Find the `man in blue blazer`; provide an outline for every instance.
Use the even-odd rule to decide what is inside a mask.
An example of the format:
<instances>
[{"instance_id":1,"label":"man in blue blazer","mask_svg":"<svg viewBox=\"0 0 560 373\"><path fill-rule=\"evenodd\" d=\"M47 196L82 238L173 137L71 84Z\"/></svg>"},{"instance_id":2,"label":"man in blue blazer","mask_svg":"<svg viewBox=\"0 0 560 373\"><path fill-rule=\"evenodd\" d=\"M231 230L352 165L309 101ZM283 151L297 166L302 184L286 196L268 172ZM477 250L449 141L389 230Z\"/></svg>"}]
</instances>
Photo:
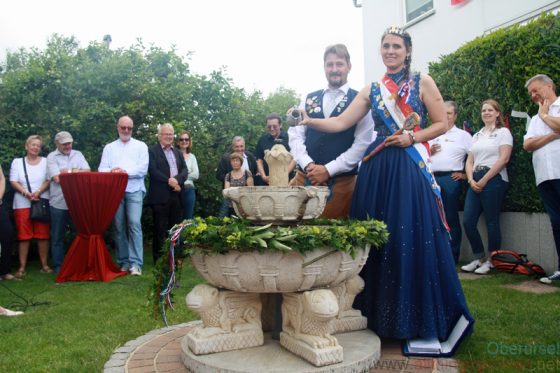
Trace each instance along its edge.
<instances>
[{"instance_id":1,"label":"man in blue blazer","mask_svg":"<svg viewBox=\"0 0 560 373\"><path fill-rule=\"evenodd\" d=\"M180 192L188 175L188 171L183 157L178 149L173 147L174 139L174 129L171 124L167 123L162 125L158 129L158 139L159 143L149 148L149 165L148 169L150 182L146 200L147 204L151 206L153 214L153 254L154 264L161 255L161 251L167 235L170 228L182 220Z\"/></svg>"}]
</instances>

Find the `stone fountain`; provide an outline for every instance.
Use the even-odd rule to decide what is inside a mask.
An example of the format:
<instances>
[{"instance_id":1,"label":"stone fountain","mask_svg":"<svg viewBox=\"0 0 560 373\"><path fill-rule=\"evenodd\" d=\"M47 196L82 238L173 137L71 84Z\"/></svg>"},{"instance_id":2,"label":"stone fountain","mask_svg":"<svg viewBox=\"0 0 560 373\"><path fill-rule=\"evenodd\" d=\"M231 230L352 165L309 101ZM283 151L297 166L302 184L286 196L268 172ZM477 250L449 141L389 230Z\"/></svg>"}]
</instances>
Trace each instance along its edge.
<instances>
[{"instance_id":1,"label":"stone fountain","mask_svg":"<svg viewBox=\"0 0 560 373\"><path fill-rule=\"evenodd\" d=\"M194 266L208 283L195 286L186 298L187 306L199 314L202 322L185 336L182 342L182 361L190 371L255 371L262 371L262 367L247 367L242 369L213 365L222 353L230 359L248 354L278 354L278 342L267 352L259 352L258 348L271 343L268 331L277 329L280 346L310 363L304 369L283 367L278 370L267 367L266 371L308 371L351 372L368 371L379 358L380 345L377 336L366 329L368 320L352 307L355 296L363 290L364 283L358 274L366 262L370 248L366 245L353 257L341 251L333 252L332 248L319 248L304 255L294 251L242 252L233 250L221 255L193 254L191 258ZM276 145L264 155L270 169L270 187L235 187L224 190L224 196L231 199L237 215L256 224L286 225L318 217L323 211L329 192L328 187L288 187L287 167L292 157L282 145ZM358 345L349 342L351 358L345 360L344 349L336 335L352 340L353 333L360 333ZM355 354L361 345L366 351L362 354ZM213 354L214 359L204 359L209 354Z\"/></svg>"}]
</instances>

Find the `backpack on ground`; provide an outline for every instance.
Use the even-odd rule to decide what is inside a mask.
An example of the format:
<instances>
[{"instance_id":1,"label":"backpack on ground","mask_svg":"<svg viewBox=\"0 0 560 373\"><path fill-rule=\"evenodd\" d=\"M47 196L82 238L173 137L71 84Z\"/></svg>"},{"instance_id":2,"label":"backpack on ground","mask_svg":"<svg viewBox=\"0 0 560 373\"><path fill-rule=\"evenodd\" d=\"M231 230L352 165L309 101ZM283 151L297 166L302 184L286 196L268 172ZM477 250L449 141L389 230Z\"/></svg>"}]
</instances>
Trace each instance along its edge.
<instances>
[{"instance_id":1,"label":"backpack on ground","mask_svg":"<svg viewBox=\"0 0 560 373\"><path fill-rule=\"evenodd\" d=\"M541 277L545 276L546 274L543 268L539 265L527 259L526 254L520 254L512 250L496 250L491 254L490 259L495 268L503 272L514 273L532 276Z\"/></svg>"}]
</instances>

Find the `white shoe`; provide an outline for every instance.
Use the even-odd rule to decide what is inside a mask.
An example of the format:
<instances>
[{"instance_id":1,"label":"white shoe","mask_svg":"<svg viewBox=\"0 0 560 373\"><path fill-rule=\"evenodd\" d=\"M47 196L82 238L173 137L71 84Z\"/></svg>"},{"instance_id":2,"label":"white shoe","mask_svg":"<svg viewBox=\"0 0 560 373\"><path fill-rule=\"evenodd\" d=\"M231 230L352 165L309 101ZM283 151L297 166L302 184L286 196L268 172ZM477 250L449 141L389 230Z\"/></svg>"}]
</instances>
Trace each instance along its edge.
<instances>
[{"instance_id":1,"label":"white shoe","mask_svg":"<svg viewBox=\"0 0 560 373\"><path fill-rule=\"evenodd\" d=\"M485 261L480 267L475 270L474 273L484 275L488 273L494 267L490 261L490 260Z\"/></svg>"},{"instance_id":2,"label":"white shoe","mask_svg":"<svg viewBox=\"0 0 560 373\"><path fill-rule=\"evenodd\" d=\"M461 270L465 272L472 272L482 265L481 261L479 259L475 259L470 263L461 267Z\"/></svg>"},{"instance_id":3,"label":"white shoe","mask_svg":"<svg viewBox=\"0 0 560 373\"><path fill-rule=\"evenodd\" d=\"M142 274L142 272L140 268L136 267L131 267L130 272L131 275L134 276L141 276Z\"/></svg>"},{"instance_id":4,"label":"white shoe","mask_svg":"<svg viewBox=\"0 0 560 373\"><path fill-rule=\"evenodd\" d=\"M551 276L547 277L540 278L540 282L546 284L550 284L554 281L560 280L560 271L555 271Z\"/></svg>"},{"instance_id":5,"label":"white shoe","mask_svg":"<svg viewBox=\"0 0 560 373\"><path fill-rule=\"evenodd\" d=\"M0 311L0 316L6 316L10 317L22 315L24 313L21 311L14 311L4 308L3 307L3 311Z\"/></svg>"}]
</instances>

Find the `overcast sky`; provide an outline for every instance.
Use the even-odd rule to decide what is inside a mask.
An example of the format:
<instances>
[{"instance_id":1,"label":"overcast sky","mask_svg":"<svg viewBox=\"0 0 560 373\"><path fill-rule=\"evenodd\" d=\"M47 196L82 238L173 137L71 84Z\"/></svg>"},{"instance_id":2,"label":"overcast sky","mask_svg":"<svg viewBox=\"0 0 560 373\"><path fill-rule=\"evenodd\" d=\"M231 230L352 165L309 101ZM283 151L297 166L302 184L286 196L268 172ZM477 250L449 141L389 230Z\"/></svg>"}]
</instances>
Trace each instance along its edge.
<instances>
[{"instance_id":1,"label":"overcast sky","mask_svg":"<svg viewBox=\"0 0 560 373\"><path fill-rule=\"evenodd\" d=\"M106 33L112 36L111 48L129 47L140 37L146 45L152 44L167 49L174 44L180 54L185 55L189 51L194 52L189 63L194 73L205 74L224 66L235 85L251 91L260 90L266 95L280 86L294 89L301 95L326 85L322 67L322 56L326 45L343 42L349 48L353 66L349 79L352 86L359 90L364 84L362 20L362 10L353 6L352 0L161 0L4 0L0 6L0 63L5 62L5 50L14 51L21 47L45 47L47 38L54 33L66 36L74 35L83 47L93 40L100 41Z\"/></svg>"}]
</instances>

